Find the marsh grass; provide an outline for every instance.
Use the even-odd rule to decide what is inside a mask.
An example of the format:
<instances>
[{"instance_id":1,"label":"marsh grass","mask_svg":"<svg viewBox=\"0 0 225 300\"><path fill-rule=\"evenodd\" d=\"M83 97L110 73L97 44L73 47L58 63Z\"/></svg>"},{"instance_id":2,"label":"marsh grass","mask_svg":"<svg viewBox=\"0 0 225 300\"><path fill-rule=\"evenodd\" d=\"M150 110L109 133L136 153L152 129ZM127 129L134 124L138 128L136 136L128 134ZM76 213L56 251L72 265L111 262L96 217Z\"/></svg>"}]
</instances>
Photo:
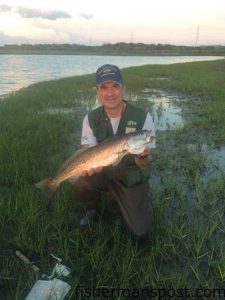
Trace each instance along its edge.
<instances>
[{"instance_id":1,"label":"marsh grass","mask_svg":"<svg viewBox=\"0 0 225 300\"><path fill-rule=\"evenodd\" d=\"M207 178L207 185L204 181L207 171L207 159L201 150L201 144L206 143L211 147L224 144L225 130L224 116L225 102L224 61L220 61L191 63L166 66L156 65L125 69L124 73L130 98L146 89L159 89L184 95L186 100L180 102L185 122L184 128L164 131L157 134L157 148L154 152L151 181L155 212L154 233L150 240L143 243L137 241L125 232L115 205L107 195L103 200L102 215L96 223L83 230L79 229L76 222L82 208L73 200L69 184L64 184L53 196L45 195L34 188L34 183L43 178L55 175L62 162L79 147L81 124L83 117L95 102L94 75L82 76L35 84L10 96L0 103L0 237L0 291L1 299L24 299L35 282L36 277L29 268L15 257L15 250L20 249L45 273L50 274L55 262L50 256L50 252L61 258L73 270L69 282L73 287L67 299L85 299L80 295L76 295L75 288L78 284L82 287L141 288L147 287L160 288L223 288L225 279L225 241L224 237L225 225L225 185L224 176ZM153 105L143 98L138 103L147 110L151 111ZM64 113L63 110L72 109L71 113ZM195 151L188 145L195 144ZM125 299L120 295L115 299Z\"/></svg>"}]
</instances>

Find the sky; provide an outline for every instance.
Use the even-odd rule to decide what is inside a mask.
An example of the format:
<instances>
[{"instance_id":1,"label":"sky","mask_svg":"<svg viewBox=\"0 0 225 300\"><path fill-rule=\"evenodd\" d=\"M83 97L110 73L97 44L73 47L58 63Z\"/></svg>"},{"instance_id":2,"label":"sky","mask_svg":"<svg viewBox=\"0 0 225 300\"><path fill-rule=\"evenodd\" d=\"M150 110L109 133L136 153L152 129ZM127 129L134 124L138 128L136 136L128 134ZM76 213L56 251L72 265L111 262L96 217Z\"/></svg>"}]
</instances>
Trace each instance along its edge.
<instances>
[{"instance_id":1,"label":"sky","mask_svg":"<svg viewBox=\"0 0 225 300\"><path fill-rule=\"evenodd\" d=\"M202 45L225 45L225 0L122 0L114 0L112 1L100 0L0 0L0 46L5 44L40 43L64 43L92 45L101 45L106 43L131 42L136 43L185 45L189 46Z\"/></svg>"}]
</instances>

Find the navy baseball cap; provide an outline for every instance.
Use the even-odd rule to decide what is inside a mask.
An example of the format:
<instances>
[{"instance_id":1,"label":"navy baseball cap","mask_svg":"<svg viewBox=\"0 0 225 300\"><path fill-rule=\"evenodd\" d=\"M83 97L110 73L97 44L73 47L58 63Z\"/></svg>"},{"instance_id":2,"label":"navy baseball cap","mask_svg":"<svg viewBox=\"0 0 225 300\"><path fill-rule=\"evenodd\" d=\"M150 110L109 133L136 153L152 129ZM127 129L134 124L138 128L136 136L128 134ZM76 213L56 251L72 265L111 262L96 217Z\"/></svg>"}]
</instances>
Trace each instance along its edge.
<instances>
[{"instance_id":1,"label":"navy baseball cap","mask_svg":"<svg viewBox=\"0 0 225 300\"><path fill-rule=\"evenodd\" d=\"M122 76L120 70L116 65L106 64L98 68L96 72L96 84L99 85L103 84L104 82L111 81L119 84L123 84L123 81Z\"/></svg>"}]
</instances>

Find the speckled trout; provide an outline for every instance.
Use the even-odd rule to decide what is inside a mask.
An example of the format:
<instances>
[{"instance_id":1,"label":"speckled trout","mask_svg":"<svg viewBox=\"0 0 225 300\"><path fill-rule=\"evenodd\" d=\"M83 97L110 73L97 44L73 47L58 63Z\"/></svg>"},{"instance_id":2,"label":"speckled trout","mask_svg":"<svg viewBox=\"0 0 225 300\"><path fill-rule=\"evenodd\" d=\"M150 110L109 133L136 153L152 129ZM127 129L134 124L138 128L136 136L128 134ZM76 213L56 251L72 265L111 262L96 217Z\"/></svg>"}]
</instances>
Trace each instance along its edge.
<instances>
[{"instance_id":1,"label":"speckled trout","mask_svg":"<svg viewBox=\"0 0 225 300\"><path fill-rule=\"evenodd\" d=\"M126 154L130 153L135 154L139 154L143 152L145 148L154 138L151 133L151 131L145 130L142 130L130 133L129 133L122 136L110 138L94 146L87 148L73 157L73 159L68 163L64 164L64 166L59 173L55 178L48 178L37 183L35 186L43 190L48 191L55 191L59 186L62 182L67 180L73 182L78 178L79 178L84 171L88 171L92 168L104 167L112 165L113 166L117 165Z\"/></svg>"}]
</instances>

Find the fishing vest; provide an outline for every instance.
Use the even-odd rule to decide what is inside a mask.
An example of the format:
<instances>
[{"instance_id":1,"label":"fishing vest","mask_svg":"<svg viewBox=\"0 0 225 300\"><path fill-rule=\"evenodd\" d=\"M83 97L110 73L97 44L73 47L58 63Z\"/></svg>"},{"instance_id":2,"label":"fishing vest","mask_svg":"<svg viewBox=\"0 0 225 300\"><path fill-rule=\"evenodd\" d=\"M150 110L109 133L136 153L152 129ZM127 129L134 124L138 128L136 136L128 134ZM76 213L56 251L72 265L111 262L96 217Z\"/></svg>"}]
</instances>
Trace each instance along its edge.
<instances>
[{"instance_id":1,"label":"fishing vest","mask_svg":"<svg viewBox=\"0 0 225 300\"><path fill-rule=\"evenodd\" d=\"M143 169L139 168L135 163L133 154L127 154L116 167L109 167L105 168L106 172L107 172L109 177L114 178L118 180L124 185L128 187L132 187L145 181L149 178L149 168ZM134 106L128 103L121 117L116 136L124 135L124 134L137 131L142 129L147 115L145 111L140 108ZM110 120L105 112L103 105L88 114L88 118L89 124L98 143L108 138L115 136L113 132L112 126Z\"/></svg>"}]
</instances>

